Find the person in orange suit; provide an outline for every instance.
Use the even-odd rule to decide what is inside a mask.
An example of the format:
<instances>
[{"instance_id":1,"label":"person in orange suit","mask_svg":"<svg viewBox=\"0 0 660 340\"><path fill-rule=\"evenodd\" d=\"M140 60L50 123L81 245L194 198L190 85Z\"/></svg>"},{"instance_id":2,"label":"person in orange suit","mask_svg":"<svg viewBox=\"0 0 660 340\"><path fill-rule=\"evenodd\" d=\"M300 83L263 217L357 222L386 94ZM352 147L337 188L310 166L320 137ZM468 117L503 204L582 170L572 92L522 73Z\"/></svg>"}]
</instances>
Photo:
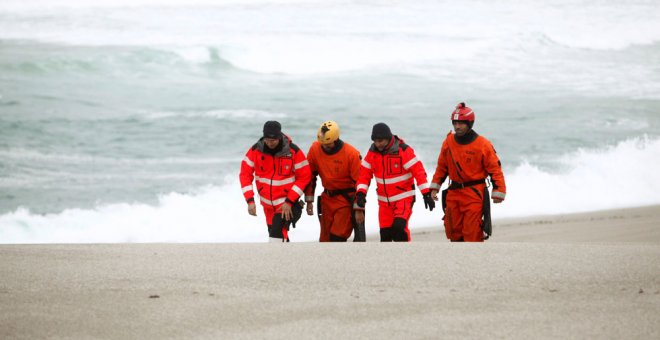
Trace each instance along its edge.
<instances>
[{"instance_id":1,"label":"person in orange suit","mask_svg":"<svg viewBox=\"0 0 660 340\"><path fill-rule=\"evenodd\" d=\"M263 136L247 152L242 162L239 176L243 194L248 206L248 211L250 215L256 216L255 194L252 183L256 182L257 192L266 217L270 242L289 242L288 230L291 223L295 228L295 223L302 213L302 207L299 200L311 178L308 162L302 150L286 135L282 133L280 123L276 121L267 121L263 128Z\"/></svg>"},{"instance_id":2,"label":"person in orange suit","mask_svg":"<svg viewBox=\"0 0 660 340\"><path fill-rule=\"evenodd\" d=\"M371 138L373 142L367 154L362 162L357 187L355 206L357 222L363 222L366 196L372 177L376 180L377 186L376 190L379 208L380 242L407 242L411 240L408 222L412 212L412 207L415 201L415 180L424 198L425 207L431 211L436 206L430 194L430 184L427 179L427 174L422 163L416 156L413 148L406 144L400 137L393 135L388 125L384 123L378 123L373 126Z\"/></svg>"},{"instance_id":3,"label":"person in orange suit","mask_svg":"<svg viewBox=\"0 0 660 340\"><path fill-rule=\"evenodd\" d=\"M450 181L447 189L443 191L444 226L447 238L453 242L481 242L491 235L489 194L486 181L489 176L492 184L492 199L494 203L501 203L506 197L506 187L500 161L493 146L489 140L479 135L472 129L475 121L475 115L472 109L468 107L463 103L459 103L451 114L451 119L454 131L450 131L443 143L438 158L437 166L431 184L431 195L434 200L438 200L437 194L443 182L448 176Z\"/></svg>"},{"instance_id":4,"label":"person in orange suit","mask_svg":"<svg viewBox=\"0 0 660 340\"><path fill-rule=\"evenodd\" d=\"M361 157L359 151L349 144L340 139L340 127L335 121L326 121L320 127L317 134L317 140L311 146L308 152L307 157L312 174L312 180L305 190L306 211L309 216L314 215L314 197L317 175L322 179L323 193L319 196L318 209L320 224L320 242L345 242L355 228L354 241L364 241L364 231L354 224L353 211L352 205L354 198L356 184L359 173Z\"/></svg>"}]
</instances>

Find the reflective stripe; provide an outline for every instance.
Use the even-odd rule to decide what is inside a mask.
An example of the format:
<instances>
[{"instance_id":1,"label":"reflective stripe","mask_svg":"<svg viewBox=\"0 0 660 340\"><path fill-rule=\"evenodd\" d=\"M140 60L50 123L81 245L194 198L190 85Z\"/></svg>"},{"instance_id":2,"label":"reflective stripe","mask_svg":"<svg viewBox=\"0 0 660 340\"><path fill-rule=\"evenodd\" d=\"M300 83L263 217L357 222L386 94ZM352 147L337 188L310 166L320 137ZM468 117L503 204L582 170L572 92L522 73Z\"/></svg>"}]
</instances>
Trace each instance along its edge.
<instances>
[{"instance_id":1,"label":"reflective stripe","mask_svg":"<svg viewBox=\"0 0 660 340\"><path fill-rule=\"evenodd\" d=\"M298 163L294 165L294 168L297 170L303 167L308 165L309 164L307 160L305 160L303 161Z\"/></svg>"},{"instance_id":2,"label":"reflective stripe","mask_svg":"<svg viewBox=\"0 0 660 340\"><path fill-rule=\"evenodd\" d=\"M409 173L406 173L406 174L396 177L386 179L388 185L389 184L393 184L410 179L413 176ZM376 182L380 184L385 184L385 183L384 179L377 177L375 177Z\"/></svg>"},{"instance_id":3,"label":"reflective stripe","mask_svg":"<svg viewBox=\"0 0 660 340\"><path fill-rule=\"evenodd\" d=\"M242 188L242 192L245 193L253 190L253 189L252 185L247 185L249 186L246 186Z\"/></svg>"},{"instance_id":4,"label":"reflective stripe","mask_svg":"<svg viewBox=\"0 0 660 340\"><path fill-rule=\"evenodd\" d=\"M506 193L495 191L492 192L492 197L494 198L498 198L505 199Z\"/></svg>"},{"instance_id":5,"label":"reflective stripe","mask_svg":"<svg viewBox=\"0 0 660 340\"><path fill-rule=\"evenodd\" d=\"M277 199L273 201L268 200L262 197L260 197L261 202L262 202L269 205L273 205L275 206L283 203L286 201L286 197L278 199Z\"/></svg>"},{"instance_id":6,"label":"reflective stripe","mask_svg":"<svg viewBox=\"0 0 660 340\"><path fill-rule=\"evenodd\" d=\"M388 197L384 196L378 196L378 200L380 201L387 202L391 202L400 200L404 198L414 196L415 194L416 193L412 190L396 195Z\"/></svg>"},{"instance_id":7,"label":"reflective stripe","mask_svg":"<svg viewBox=\"0 0 660 340\"><path fill-rule=\"evenodd\" d=\"M297 185L294 185L292 188L292 190L296 192L299 196L302 196L304 193L304 191L300 189Z\"/></svg>"},{"instance_id":8,"label":"reflective stripe","mask_svg":"<svg viewBox=\"0 0 660 340\"><path fill-rule=\"evenodd\" d=\"M418 185L418 186L420 190L424 190L428 188L430 188L430 184L429 183L426 183L422 184Z\"/></svg>"},{"instance_id":9,"label":"reflective stripe","mask_svg":"<svg viewBox=\"0 0 660 340\"><path fill-rule=\"evenodd\" d=\"M418 157L416 157L405 163L403 167L407 170L419 161L417 158Z\"/></svg>"},{"instance_id":10,"label":"reflective stripe","mask_svg":"<svg viewBox=\"0 0 660 340\"><path fill-rule=\"evenodd\" d=\"M366 161L367 160L362 160L361 165L366 168L369 169L371 169L371 164Z\"/></svg>"},{"instance_id":11,"label":"reflective stripe","mask_svg":"<svg viewBox=\"0 0 660 340\"><path fill-rule=\"evenodd\" d=\"M314 196L305 196L305 202L314 202Z\"/></svg>"},{"instance_id":12,"label":"reflective stripe","mask_svg":"<svg viewBox=\"0 0 660 340\"><path fill-rule=\"evenodd\" d=\"M369 185L363 184L359 184L357 187L357 189L358 191L362 189L365 189L363 190L368 191Z\"/></svg>"},{"instance_id":13,"label":"reflective stripe","mask_svg":"<svg viewBox=\"0 0 660 340\"><path fill-rule=\"evenodd\" d=\"M434 189L439 190L441 186L439 184L435 183L431 183L430 186L431 189Z\"/></svg>"},{"instance_id":14,"label":"reflective stripe","mask_svg":"<svg viewBox=\"0 0 660 340\"><path fill-rule=\"evenodd\" d=\"M252 168L254 168L254 162L250 160L246 155L244 159L243 160L243 161Z\"/></svg>"},{"instance_id":15,"label":"reflective stripe","mask_svg":"<svg viewBox=\"0 0 660 340\"><path fill-rule=\"evenodd\" d=\"M256 177L255 180L262 183L271 185L272 186L280 186L292 183L296 182L295 181L295 176L294 176L281 180L272 180L272 181L268 178L266 178Z\"/></svg>"}]
</instances>

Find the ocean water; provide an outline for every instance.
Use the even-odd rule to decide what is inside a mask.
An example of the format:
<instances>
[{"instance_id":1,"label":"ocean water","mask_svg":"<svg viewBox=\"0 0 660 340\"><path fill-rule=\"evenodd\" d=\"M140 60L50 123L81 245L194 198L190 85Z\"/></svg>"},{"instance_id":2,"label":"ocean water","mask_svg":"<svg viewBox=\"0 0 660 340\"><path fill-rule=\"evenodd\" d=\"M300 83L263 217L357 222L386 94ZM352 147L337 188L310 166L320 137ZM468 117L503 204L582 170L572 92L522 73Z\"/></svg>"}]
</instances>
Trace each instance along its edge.
<instances>
[{"instance_id":1,"label":"ocean water","mask_svg":"<svg viewBox=\"0 0 660 340\"><path fill-rule=\"evenodd\" d=\"M0 0L0 243L141 242L261 242L267 239L262 210L257 218L248 216L238 181L239 164L248 147L258 139L265 120L278 120L297 144L307 151L321 122L332 119L341 124L342 138L364 152L369 148L371 125L383 121L416 150L431 178L442 140L451 128L449 114L458 101L465 101L477 112L476 131L492 140L503 164L508 190L506 202L493 207L494 218L575 212L660 204L660 67L660 5L654 1L481 1L274 1L155 1ZM291 240L309 242L318 238L317 218L304 215ZM411 228L441 226L441 211L426 212L420 203L412 217ZM377 233L376 204L371 192L368 198L367 231Z\"/></svg>"}]
</instances>

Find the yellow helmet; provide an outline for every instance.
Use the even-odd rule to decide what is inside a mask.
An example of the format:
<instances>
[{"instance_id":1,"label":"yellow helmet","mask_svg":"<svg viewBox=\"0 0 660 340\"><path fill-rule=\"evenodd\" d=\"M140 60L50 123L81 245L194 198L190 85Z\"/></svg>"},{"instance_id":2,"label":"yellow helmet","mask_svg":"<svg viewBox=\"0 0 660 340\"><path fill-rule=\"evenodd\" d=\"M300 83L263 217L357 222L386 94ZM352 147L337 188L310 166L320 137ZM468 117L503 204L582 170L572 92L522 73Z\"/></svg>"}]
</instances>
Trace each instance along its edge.
<instances>
[{"instance_id":1,"label":"yellow helmet","mask_svg":"<svg viewBox=\"0 0 660 340\"><path fill-rule=\"evenodd\" d=\"M320 127L317 133L317 139L319 143L324 144L329 144L334 142L339 139L340 131L339 126L336 122L332 121L325 121Z\"/></svg>"}]
</instances>

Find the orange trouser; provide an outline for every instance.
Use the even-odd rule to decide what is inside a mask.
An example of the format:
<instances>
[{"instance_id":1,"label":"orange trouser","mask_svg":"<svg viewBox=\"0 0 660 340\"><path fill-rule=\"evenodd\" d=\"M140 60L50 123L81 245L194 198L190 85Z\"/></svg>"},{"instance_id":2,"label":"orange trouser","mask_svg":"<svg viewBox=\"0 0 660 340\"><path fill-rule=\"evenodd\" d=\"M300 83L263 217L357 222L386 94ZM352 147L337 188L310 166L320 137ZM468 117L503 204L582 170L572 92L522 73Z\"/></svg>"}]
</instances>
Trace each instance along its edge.
<instances>
[{"instance_id":1,"label":"orange trouser","mask_svg":"<svg viewBox=\"0 0 660 340\"><path fill-rule=\"evenodd\" d=\"M339 239L345 240L349 238L353 230L352 217L353 212L351 203L342 195L337 195L331 196L325 193L321 194L321 209L322 213L320 221L320 242L339 241Z\"/></svg>"},{"instance_id":2,"label":"orange trouser","mask_svg":"<svg viewBox=\"0 0 660 340\"><path fill-rule=\"evenodd\" d=\"M414 202L413 197L408 197L395 202L387 203L388 202L379 201L379 219L381 242L400 241L411 241L410 232L408 226L408 221L412 213L412 206Z\"/></svg>"},{"instance_id":3,"label":"orange trouser","mask_svg":"<svg viewBox=\"0 0 660 340\"><path fill-rule=\"evenodd\" d=\"M483 193L485 184L448 191L446 202L447 206L445 211L444 224L447 238L452 241L483 242L484 235L481 229L483 211L483 200L479 193Z\"/></svg>"}]
</instances>

